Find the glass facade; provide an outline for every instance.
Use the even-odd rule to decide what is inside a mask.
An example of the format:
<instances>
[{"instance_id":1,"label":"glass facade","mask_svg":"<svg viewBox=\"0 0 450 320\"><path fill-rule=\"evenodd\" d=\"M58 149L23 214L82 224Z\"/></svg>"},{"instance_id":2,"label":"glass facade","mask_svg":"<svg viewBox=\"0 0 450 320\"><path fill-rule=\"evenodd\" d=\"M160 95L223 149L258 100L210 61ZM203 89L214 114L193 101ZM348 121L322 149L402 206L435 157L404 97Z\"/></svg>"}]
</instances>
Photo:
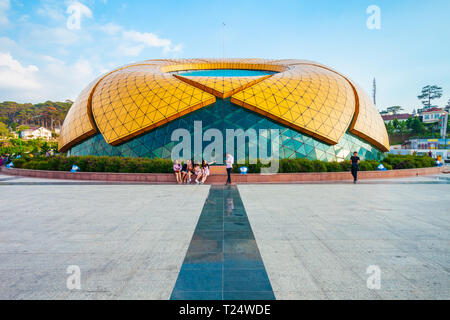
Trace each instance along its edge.
<instances>
[{"instance_id":1,"label":"glass facade","mask_svg":"<svg viewBox=\"0 0 450 320\"><path fill-rule=\"evenodd\" d=\"M330 145L304 133L299 132L289 127L256 113L231 103L229 99L215 101L216 103L174 120L153 130L134 138L119 145L113 146L107 143L101 134L91 137L69 150L69 155L74 156L94 155L101 156L143 157L154 158L170 158L172 149L178 142L171 141L171 137L174 130L182 128L188 130L194 139L194 121L201 121L203 133L209 129L220 129L225 140L227 129L242 130L254 129L257 133L261 130L276 129L280 131L279 158L305 158L313 160L334 161L342 161L349 158L352 152L357 151L361 159L376 160L381 160L384 156L383 152L358 137L347 132L336 145ZM236 160L248 156L250 147L257 145L258 141L248 141L244 154L236 146L234 154ZM203 149L212 142L203 142ZM268 137L268 146L270 143L270 137ZM222 153L226 152L226 145Z\"/></svg>"}]
</instances>

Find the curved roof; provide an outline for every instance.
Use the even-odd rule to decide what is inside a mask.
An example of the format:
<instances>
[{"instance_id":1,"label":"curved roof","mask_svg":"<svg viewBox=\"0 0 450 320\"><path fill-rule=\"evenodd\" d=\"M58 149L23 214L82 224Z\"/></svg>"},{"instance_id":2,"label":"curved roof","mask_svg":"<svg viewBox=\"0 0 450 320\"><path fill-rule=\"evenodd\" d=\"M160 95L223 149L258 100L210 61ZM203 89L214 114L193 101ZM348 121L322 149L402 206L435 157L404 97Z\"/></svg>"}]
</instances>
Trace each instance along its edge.
<instances>
[{"instance_id":1,"label":"curved roof","mask_svg":"<svg viewBox=\"0 0 450 320\"><path fill-rule=\"evenodd\" d=\"M210 105L216 101L216 97L222 99L230 97L232 102L333 145L338 143L344 134L348 131L364 139L383 151L389 150L389 140L382 118L366 93L353 82L331 68L314 62L303 60L224 59L223 59L185 59L181 60L149 60L125 66L111 72L95 80L81 93L67 115L62 128L59 149L65 151L86 138L100 132L109 144L116 145L203 107ZM278 72L272 75L245 77L193 77L177 75L178 70L234 69L261 70Z\"/></svg>"}]
</instances>

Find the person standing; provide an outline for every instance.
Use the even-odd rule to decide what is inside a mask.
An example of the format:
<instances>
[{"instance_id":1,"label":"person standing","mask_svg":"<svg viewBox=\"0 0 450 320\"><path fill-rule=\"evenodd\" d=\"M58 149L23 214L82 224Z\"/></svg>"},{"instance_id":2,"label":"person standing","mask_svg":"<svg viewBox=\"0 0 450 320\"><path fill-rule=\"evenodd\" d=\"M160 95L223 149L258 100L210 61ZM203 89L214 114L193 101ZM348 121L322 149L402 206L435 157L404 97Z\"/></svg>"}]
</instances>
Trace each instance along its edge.
<instances>
[{"instance_id":1,"label":"person standing","mask_svg":"<svg viewBox=\"0 0 450 320\"><path fill-rule=\"evenodd\" d=\"M358 180L358 175L360 159L357 152L354 152L352 157L351 158L351 172L353 176L354 180L354 182L355 184Z\"/></svg>"},{"instance_id":2,"label":"person standing","mask_svg":"<svg viewBox=\"0 0 450 320\"><path fill-rule=\"evenodd\" d=\"M234 162L234 158L231 154L227 153L226 156L226 162L227 176L228 176L226 184L231 184L231 174L233 167Z\"/></svg>"}]
</instances>

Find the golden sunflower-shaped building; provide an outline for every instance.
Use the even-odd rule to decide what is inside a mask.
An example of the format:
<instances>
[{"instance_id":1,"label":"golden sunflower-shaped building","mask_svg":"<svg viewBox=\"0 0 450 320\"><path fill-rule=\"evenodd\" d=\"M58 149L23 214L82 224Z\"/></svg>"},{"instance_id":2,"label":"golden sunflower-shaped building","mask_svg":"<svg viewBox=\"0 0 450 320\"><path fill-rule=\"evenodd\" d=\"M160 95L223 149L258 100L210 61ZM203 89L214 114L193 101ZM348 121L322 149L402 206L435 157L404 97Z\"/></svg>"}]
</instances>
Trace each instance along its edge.
<instances>
[{"instance_id":1,"label":"golden sunflower-shaped building","mask_svg":"<svg viewBox=\"0 0 450 320\"><path fill-rule=\"evenodd\" d=\"M340 161L348 158L353 151L357 151L363 159L380 159L389 148L389 140L382 118L368 96L359 86L343 75L326 66L314 62L301 60L223 59L195 59L191 60L149 60L125 66L97 78L83 90L68 113L61 131L59 150L74 155L99 155L162 158L169 158L174 144L170 137L174 130L184 128L194 134L194 121L201 121L203 132L212 128L220 129L225 137L226 129L276 129L280 131L279 152L280 158L305 158L332 161ZM256 140L248 143L257 144Z\"/></svg>"}]
</instances>

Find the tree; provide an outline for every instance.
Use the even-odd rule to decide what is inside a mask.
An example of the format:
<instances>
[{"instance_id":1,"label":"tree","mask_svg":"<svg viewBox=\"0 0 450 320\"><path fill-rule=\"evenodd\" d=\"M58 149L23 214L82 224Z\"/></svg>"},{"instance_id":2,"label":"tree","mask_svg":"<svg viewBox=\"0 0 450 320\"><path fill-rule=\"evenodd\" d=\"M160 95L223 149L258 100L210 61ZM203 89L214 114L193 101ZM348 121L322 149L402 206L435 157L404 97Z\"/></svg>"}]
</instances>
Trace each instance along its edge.
<instances>
[{"instance_id":1,"label":"tree","mask_svg":"<svg viewBox=\"0 0 450 320\"><path fill-rule=\"evenodd\" d=\"M406 125L408 129L411 129L412 127L413 118L411 115L406 121Z\"/></svg>"},{"instance_id":2,"label":"tree","mask_svg":"<svg viewBox=\"0 0 450 320\"><path fill-rule=\"evenodd\" d=\"M69 100L65 102L56 102L48 101L44 103L34 104L26 103L25 105L10 101L0 102L0 121L6 123L9 127L14 128L19 125L44 126L53 129L56 127L60 127L67 113L73 102ZM2 120L6 118L6 121Z\"/></svg>"},{"instance_id":3,"label":"tree","mask_svg":"<svg viewBox=\"0 0 450 320\"><path fill-rule=\"evenodd\" d=\"M0 122L0 136L9 136L10 133L8 128L6 124L2 122Z\"/></svg>"},{"instance_id":4,"label":"tree","mask_svg":"<svg viewBox=\"0 0 450 320\"><path fill-rule=\"evenodd\" d=\"M418 117L415 117L412 122L411 127L413 133L418 134L423 134L425 131L425 127Z\"/></svg>"},{"instance_id":5,"label":"tree","mask_svg":"<svg viewBox=\"0 0 450 320\"><path fill-rule=\"evenodd\" d=\"M393 113L395 115L400 111L401 111L404 109L400 106L390 106L392 107L388 107L387 110L388 113Z\"/></svg>"},{"instance_id":6,"label":"tree","mask_svg":"<svg viewBox=\"0 0 450 320\"><path fill-rule=\"evenodd\" d=\"M395 130L399 129L400 125L400 121L396 118L394 118L393 122L392 120L394 129L397 129Z\"/></svg>"},{"instance_id":7,"label":"tree","mask_svg":"<svg viewBox=\"0 0 450 320\"><path fill-rule=\"evenodd\" d=\"M421 93L418 97L419 101L420 99L425 108L430 108L432 100L441 98L442 96L442 88L436 85L428 85L424 87L423 86Z\"/></svg>"},{"instance_id":8,"label":"tree","mask_svg":"<svg viewBox=\"0 0 450 320\"><path fill-rule=\"evenodd\" d=\"M399 124L398 129L400 134L403 136L403 135L407 130L407 125L405 121L401 121Z\"/></svg>"},{"instance_id":9,"label":"tree","mask_svg":"<svg viewBox=\"0 0 450 320\"><path fill-rule=\"evenodd\" d=\"M386 129L389 135L391 135L393 132L393 127L391 121L390 121L386 123L385 122Z\"/></svg>"}]
</instances>

